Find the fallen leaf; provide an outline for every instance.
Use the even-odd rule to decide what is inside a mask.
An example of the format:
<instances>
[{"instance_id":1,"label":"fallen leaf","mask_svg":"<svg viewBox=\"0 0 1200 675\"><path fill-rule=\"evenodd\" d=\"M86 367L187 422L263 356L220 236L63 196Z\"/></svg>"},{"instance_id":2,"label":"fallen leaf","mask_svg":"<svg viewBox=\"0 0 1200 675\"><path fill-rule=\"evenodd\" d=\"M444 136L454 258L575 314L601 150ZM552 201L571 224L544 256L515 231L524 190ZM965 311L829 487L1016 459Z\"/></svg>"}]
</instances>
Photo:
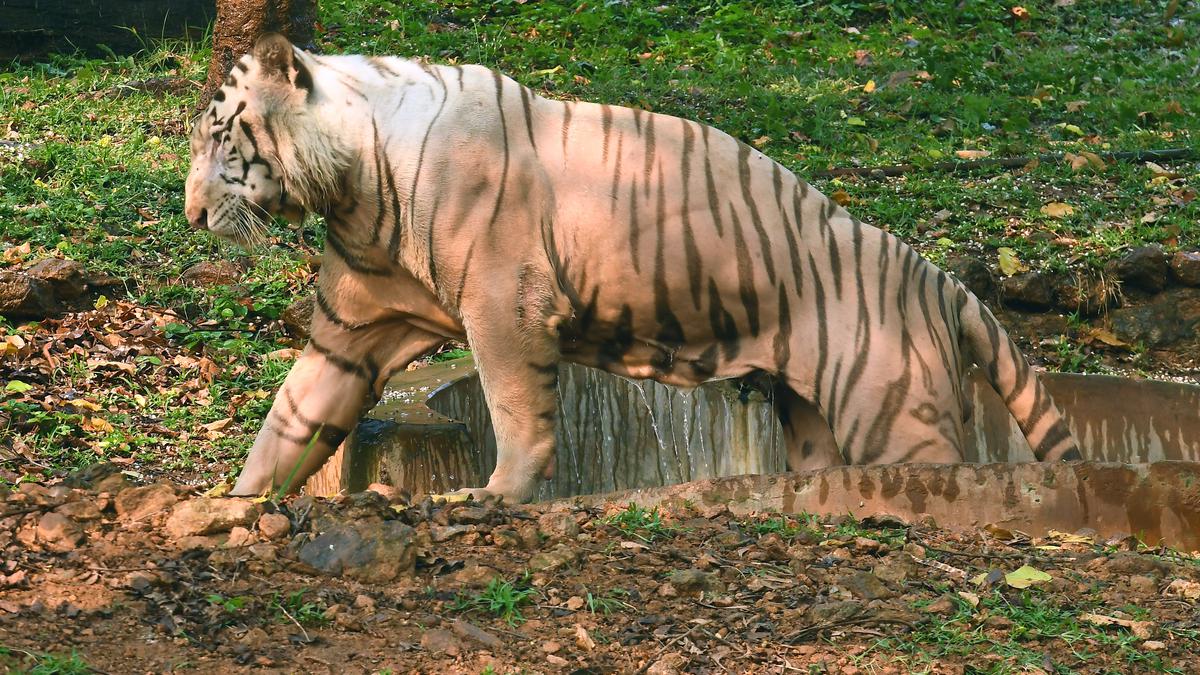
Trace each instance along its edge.
<instances>
[{"instance_id":1,"label":"fallen leaf","mask_svg":"<svg viewBox=\"0 0 1200 675\"><path fill-rule=\"evenodd\" d=\"M579 624L574 624L576 644L585 651L591 651L595 649L596 644L590 636L585 628Z\"/></svg>"},{"instance_id":2,"label":"fallen leaf","mask_svg":"<svg viewBox=\"0 0 1200 675\"><path fill-rule=\"evenodd\" d=\"M75 399L66 402L73 407L94 411L99 411L103 409L99 404L83 399Z\"/></svg>"},{"instance_id":3,"label":"fallen leaf","mask_svg":"<svg viewBox=\"0 0 1200 675\"><path fill-rule=\"evenodd\" d=\"M830 198L838 204L842 206L846 206L850 204L852 200L849 194L844 191L839 189L831 194Z\"/></svg>"},{"instance_id":4,"label":"fallen leaf","mask_svg":"<svg viewBox=\"0 0 1200 675\"><path fill-rule=\"evenodd\" d=\"M1156 177L1161 176L1170 179L1177 178L1180 174L1171 171L1151 161L1146 161L1145 165Z\"/></svg>"},{"instance_id":5,"label":"fallen leaf","mask_svg":"<svg viewBox=\"0 0 1200 675\"><path fill-rule=\"evenodd\" d=\"M981 150L960 150L955 151L955 155L960 158L966 160L975 160L985 158L991 155L991 151Z\"/></svg>"},{"instance_id":6,"label":"fallen leaf","mask_svg":"<svg viewBox=\"0 0 1200 675\"><path fill-rule=\"evenodd\" d=\"M1140 222L1144 224L1150 224L1155 222L1159 220L1161 216L1156 212L1149 212L1140 217Z\"/></svg>"},{"instance_id":7,"label":"fallen leaf","mask_svg":"<svg viewBox=\"0 0 1200 675\"><path fill-rule=\"evenodd\" d=\"M1019 589L1027 588L1035 584L1051 581L1052 577L1048 574L1028 565L1023 566L1005 575L1005 581L1008 586Z\"/></svg>"},{"instance_id":8,"label":"fallen leaf","mask_svg":"<svg viewBox=\"0 0 1200 675\"><path fill-rule=\"evenodd\" d=\"M1110 331L1097 327L1088 328L1087 334L1092 338L1110 346L1117 347L1129 347L1128 343L1123 341ZM1083 541L1077 543L1090 543L1091 539L1083 538ZM1052 536L1054 531L1051 531Z\"/></svg>"},{"instance_id":9,"label":"fallen leaf","mask_svg":"<svg viewBox=\"0 0 1200 675\"><path fill-rule=\"evenodd\" d=\"M99 295L94 302L93 307L98 310L102 309L108 305L108 298L104 295Z\"/></svg>"},{"instance_id":10,"label":"fallen leaf","mask_svg":"<svg viewBox=\"0 0 1200 675\"><path fill-rule=\"evenodd\" d=\"M1030 18L1030 14L1027 9L1022 6L1014 6L1010 8L1010 13L1016 20L1027 20Z\"/></svg>"},{"instance_id":11,"label":"fallen leaf","mask_svg":"<svg viewBox=\"0 0 1200 675\"><path fill-rule=\"evenodd\" d=\"M19 394L27 392L33 388L31 385L23 381L14 379L8 382L5 387L5 391Z\"/></svg>"},{"instance_id":12,"label":"fallen leaf","mask_svg":"<svg viewBox=\"0 0 1200 675\"><path fill-rule=\"evenodd\" d=\"M860 49L855 51L855 66L864 67L870 64L872 60L870 51Z\"/></svg>"},{"instance_id":13,"label":"fallen leaf","mask_svg":"<svg viewBox=\"0 0 1200 675\"><path fill-rule=\"evenodd\" d=\"M1063 218L1074 214L1074 208L1067 204L1060 202L1051 202L1041 207L1040 212L1045 215L1054 218Z\"/></svg>"},{"instance_id":14,"label":"fallen leaf","mask_svg":"<svg viewBox=\"0 0 1200 675\"><path fill-rule=\"evenodd\" d=\"M90 431L104 433L108 433L113 431L114 427L106 420L102 418L93 416L85 419L81 425L85 430Z\"/></svg>"},{"instance_id":15,"label":"fallen leaf","mask_svg":"<svg viewBox=\"0 0 1200 675\"><path fill-rule=\"evenodd\" d=\"M860 117L856 116L851 116L846 119L846 123L850 126L854 126L863 127L867 126L866 122Z\"/></svg>"},{"instance_id":16,"label":"fallen leaf","mask_svg":"<svg viewBox=\"0 0 1200 675\"><path fill-rule=\"evenodd\" d=\"M752 141L753 145L758 148L761 148L771 141L771 137L764 135L757 138Z\"/></svg>"},{"instance_id":17,"label":"fallen leaf","mask_svg":"<svg viewBox=\"0 0 1200 675\"><path fill-rule=\"evenodd\" d=\"M1152 622L1146 621L1137 621L1104 615L1090 613L1080 614L1079 620L1098 626L1109 626L1114 625L1124 627L1130 630L1133 635L1140 639L1148 639L1151 635Z\"/></svg>"},{"instance_id":18,"label":"fallen leaf","mask_svg":"<svg viewBox=\"0 0 1200 675\"><path fill-rule=\"evenodd\" d=\"M1002 273L1006 276L1010 276L1022 272L1027 271L1028 267L1020 260L1015 250L1007 247L1000 247L998 250L998 257L999 267ZM1008 533L1008 539L1012 538L1011 533Z\"/></svg>"},{"instance_id":19,"label":"fallen leaf","mask_svg":"<svg viewBox=\"0 0 1200 675\"><path fill-rule=\"evenodd\" d=\"M864 85L863 89L864 93L870 94L876 90L876 85L875 80L871 79Z\"/></svg>"},{"instance_id":20,"label":"fallen leaf","mask_svg":"<svg viewBox=\"0 0 1200 675\"><path fill-rule=\"evenodd\" d=\"M1060 123L1053 126L1081 137L1085 135L1085 132L1077 125L1069 123Z\"/></svg>"},{"instance_id":21,"label":"fallen leaf","mask_svg":"<svg viewBox=\"0 0 1200 675\"><path fill-rule=\"evenodd\" d=\"M297 359L301 355L301 350L293 348L282 348L268 353L263 356L264 360L273 361L289 361Z\"/></svg>"},{"instance_id":22,"label":"fallen leaf","mask_svg":"<svg viewBox=\"0 0 1200 675\"><path fill-rule=\"evenodd\" d=\"M978 607L980 600L977 594L967 591L959 591L957 594L973 607Z\"/></svg>"},{"instance_id":23,"label":"fallen leaf","mask_svg":"<svg viewBox=\"0 0 1200 675\"><path fill-rule=\"evenodd\" d=\"M1074 101L1070 101L1065 104L1065 108L1068 113L1078 112L1080 110L1088 104L1088 102L1083 100L1078 100Z\"/></svg>"},{"instance_id":24,"label":"fallen leaf","mask_svg":"<svg viewBox=\"0 0 1200 675\"><path fill-rule=\"evenodd\" d=\"M201 425L202 428L212 433L220 431L227 427L232 421L232 417L228 417L213 422Z\"/></svg>"},{"instance_id":25,"label":"fallen leaf","mask_svg":"<svg viewBox=\"0 0 1200 675\"><path fill-rule=\"evenodd\" d=\"M1193 581L1182 579L1173 579L1163 591L1163 595L1170 597L1179 597L1191 600L1200 600L1200 583Z\"/></svg>"}]
</instances>

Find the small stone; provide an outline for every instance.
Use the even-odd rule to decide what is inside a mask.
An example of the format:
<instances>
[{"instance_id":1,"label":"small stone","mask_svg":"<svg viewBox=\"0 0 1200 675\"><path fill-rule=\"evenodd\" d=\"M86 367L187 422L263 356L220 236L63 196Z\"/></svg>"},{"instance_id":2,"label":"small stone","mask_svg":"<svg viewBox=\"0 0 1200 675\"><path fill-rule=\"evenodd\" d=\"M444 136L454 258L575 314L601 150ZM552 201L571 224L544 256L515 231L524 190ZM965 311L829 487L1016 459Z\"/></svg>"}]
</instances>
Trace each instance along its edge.
<instances>
[{"instance_id":1,"label":"small stone","mask_svg":"<svg viewBox=\"0 0 1200 675\"><path fill-rule=\"evenodd\" d=\"M127 488L117 493L114 503L119 518L126 521L138 521L173 506L179 501L174 490L170 485L160 483L147 486Z\"/></svg>"},{"instance_id":2,"label":"small stone","mask_svg":"<svg viewBox=\"0 0 1200 675\"><path fill-rule=\"evenodd\" d=\"M66 552L76 549L85 539L85 534L77 523L58 513L45 513L39 521L37 529L37 541L48 550L58 552Z\"/></svg>"},{"instance_id":3,"label":"small stone","mask_svg":"<svg viewBox=\"0 0 1200 675\"><path fill-rule=\"evenodd\" d=\"M578 535L580 530L574 515L568 512L553 512L542 514L538 519L538 529L540 533L550 539L572 539Z\"/></svg>"},{"instance_id":4,"label":"small stone","mask_svg":"<svg viewBox=\"0 0 1200 675\"><path fill-rule=\"evenodd\" d=\"M985 302L990 302L996 298L996 284L995 277L990 268L977 257L964 255L952 255L947 257L942 268L963 283L972 293Z\"/></svg>"},{"instance_id":5,"label":"small stone","mask_svg":"<svg viewBox=\"0 0 1200 675\"><path fill-rule=\"evenodd\" d=\"M649 666L646 670L646 675L679 675L688 662L688 658L678 652L670 652L660 657Z\"/></svg>"},{"instance_id":6,"label":"small stone","mask_svg":"<svg viewBox=\"0 0 1200 675\"><path fill-rule=\"evenodd\" d=\"M77 522L87 522L99 520L103 517L102 510L95 500L81 500L64 504L56 508L55 512L67 517Z\"/></svg>"},{"instance_id":7,"label":"small stone","mask_svg":"<svg viewBox=\"0 0 1200 675\"><path fill-rule=\"evenodd\" d=\"M291 531L291 523L288 517L281 513L265 513L258 518L257 527L260 533L268 540L275 540L287 537Z\"/></svg>"},{"instance_id":8,"label":"small stone","mask_svg":"<svg viewBox=\"0 0 1200 675\"><path fill-rule=\"evenodd\" d=\"M275 547L269 544L261 543L250 545L249 551L255 558L263 562L272 562L276 560L278 556Z\"/></svg>"},{"instance_id":9,"label":"small stone","mask_svg":"<svg viewBox=\"0 0 1200 675\"><path fill-rule=\"evenodd\" d=\"M506 549L510 550L519 549L523 546L523 542L517 532L511 529L496 529L491 532L491 535L494 545L501 549Z\"/></svg>"},{"instance_id":10,"label":"small stone","mask_svg":"<svg viewBox=\"0 0 1200 675\"><path fill-rule=\"evenodd\" d=\"M166 525L167 532L173 537L178 538L193 535L205 535L226 532L237 526L248 526L254 523L259 515L258 506L249 500L235 499L200 498L178 503L174 506Z\"/></svg>"},{"instance_id":11,"label":"small stone","mask_svg":"<svg viewBox=\"0 0 1200 675\"><path fill-rule=\"evenodd\" d=\"M1142 643L1142 648L1148 651L1160 651L1166 649L1167 645L1163 641L1147 640Z\"/></svg>"},{"instance_id":12,"label":"small stone","mask_svg":"<svg viewBox=\"0 0 1200 675\"><path fill-rule=\"evenodd\" d=\"M1200 251L1180 251L1175 253L1170 262L1172 277L1179 283L1190 286L1200 286Z\"/></svg>"},{"instance_id":13,"label":"small stone","mask_svg":"<svg viewBox=\"0 0 1200 675\"><path fill-rule=\"evenodd\" d=\"M906 553L917 559L925 559L926 551L924 547L918 544L911 542L904 544L903 551Z\"/></svg>"},{"instance_id":14,"label":"small stone","mask_svg":"<svg viewBox=\"0 0 1200 675\"><path fill-rule=\"evenodd\" d=\"M390 503L395 503L399 501L403 501L400 492L395 487L380 483L371 483L367 488L368 491L374 492L384 497Z\"/></svg>"},{"instance_id":15,"label":"small stone","mask_svg":"<svg viewBox=\"0 0 1200 675\"><path fill-rule=\"evenodd\" d=\"M678 592L672 584L668 583L663 583L656 589L656 595L663 598L674 598L678 596Z\"/></svg>"},{"instance_id":16,"label":"small stone","mask_svg":"<svg viewBox=\"0 0 1200 675\"><path fill-rule=\"evenodd\" d=\"M876 553L885 547L881 542L871 538L858 536L854 541L854 546L856 551L868 553Z\"/></svg>"},{"instance_id":17,"label":"small stone","mask_svg":"<svg viewBox=\"0 0 1200 675\"><path fill-rule=\"evenodd\" d=\"M292 334L301 337L308 337L314 308L314 297L310 295L293 302L282 311L280 319Z\"/></svg>"},{"instance_id":18,"label":"small stone","mask_svg":"<svg viewBox=\"0 0 1200 675\"><path fill-rule=\"evenodd\" d=\"M584 627L579 624L574 624L574 634L576 641L576 645L581 649L585 651L591 651L595 649L596 644Z\"/></svg>"},{"instance_id":19,"label":"small stone","mask_svg":"<svg viewBox=\"0 0 1200 675\"><path fill-rule=\"evenodd\" d=\"M413 528L401 522L393 521L365 521L331 527L310 540L294 544L296 557L303 563L323 573L343 576L366 583L385 583L413 573L416 559L416 548Z\"/></svg>"},{"instance_id":20,"label":"small stone","mask_svg":"<svg viewBox=\"0 0 1200 675\"><path fill-rule=\"evenodd\" d=\"M892 591L876 576L869 572L858 572L842 580L841 585L857 597L867 600L877 600L895 597L896 593Z\"/></svg>"},{"instance_id":21,"label":"small stone","mask_svg":"<svg viewBox=\"0 0 1200 675\"><path fill-rule=\"evenodd\" d=\"M264 629L259 627L255 627L248 630L239 640L239 642L256 647L260 647L265 644L269 643L271 639Z\"/></svg>"},{"instance_id":22,"label":"small stone","mask_svg":"<svg viewBox=\"0 0 1200 675\"><path fill-rule=\"evenodd\" d=\"M225 547L232 548L245 547L255 543L256 539L248 528L237 526L230 529L228 538L225 543Z\"/></svg>"},{"instance_id":23,"label":"small stone","mask_svg":"<svg viewBox=\"0 0 1200 675\"><path fill-rule=\"evenodd\" d=\"M376 605L376 601L370 596L364 594L360 594L355 597L354 603L354 607L367 612L371 612L375 611Z\"/></svg>"},{"instance_id":24,"label":"small stone","mask_svg":"<svg viewBox=\"0 0 1200 675\"><path fill-rule=\"evenodd\" d=\"M556 653L562 649L561 644L555 641L544 641L541 646L542 651L546 652L551 654Z\"/></svg>"},{"instance_id":25,"label":"small stone","mask_svg":"<svg viewBox=\"0 0 1200 675\"><path fill-rule=\"evenodd\" d=\"M472 640L489 649L494 650L503 646L504 642L501 638L481 628L470 622L461 619L457 619L450 625L455 634L463 638Z\"/></svg>"},{"instance_id":26,"label":"small stone","mask_svg":"<svg viewBox=\"0 0 1200 675\"><path fill-rule=\"evenodd\" d=\"M1169 266L1166 256L1162 248L1156 244L1133 249L1120 258L1109 262L1106 266L1106 271L1125 282L1151 292L1158 292L1165 287Z\"/></svg>"},{"instance_id":27,"label":"small stone","mask_svg":"<svg viewBox=\"0 0 1200 675\"><path fill-rule=\"evenodd\" d=\"M922 611L933 614L946 615L954 614L957 610L957 606L951 595L943 595L924 607Z\"/></svg>"},{"instance_id":28,"label":"small stone","mask_svg":"<svg viewBox=\"0 0 1200 675\"><path fill-rule=\"evenodd\" d=\"M432 541L436 543L445 542L470 531L470 526L462 525L457 525L453 526L434 526L430 528L430 536Z\"/></svg>"},{"instance_id":29,"label":"small stone","mask_svg":"<svg viewBox=\"0 0 1200 675\"><path fill-rule=\"evenodd\" d=\"M571 565L577 561L577 552L573 549L561 545L555 549L538 553L531 557L528 566L531 572L539 572L554 571Z\"/></svg>"},{"instance_id":30,"label":"small stone","mask_svg":"<svg viewBox=\"0 0 1200 675\"><path fill-rule=\"evenodd\" d=\"M421 647L433 655L443 654L450 656L458 656L462 651L461 641L455 635L448 630L435 628L425 631L421 638Z\"/></svg>"},{"instance_id":31,"label":"small stone","mask_svg":"<svg viewBox=\"0 0 1200 675\"><path fill-rule=\"evenodd\" d=\"M1128 587L1131 592L1144 595L1157 595L1158 591L1158 583L1152 577L1141 575L1128 577Z\"/></svg>"},{"instance_id":32,"label":"small stone","mask_svg":"<svg viewBox=\"0 0 1200 675\"><path fill-rule=\"evenodd\" d=\"M991 628L1002 629L1010 628L1014 623L1006 617L995 615L990 615L984 621L984 625Z\"/></svg>"},{"instance_id":33,"label":"small stone","mask_svg":"<svg viewBox=\"0 0 1200 675\"><path fill-rule=\"evenodd\" d=\"M552 654L546 656L547 662L553 665L561 667L567 666L569 662L565 658Z\"/></svg>"},{"instance_id":34,"label":"small stone","mask_svg":"<svg viewBox=\"0 0 1200 675\"><path fill-rule=\"evenodd\" d=\"M447 580L454 584L463 585L469 587L482 587L486 586L494 580L502 578L502 574L493 568L487 566L476 564L472 564L465 567L453 573L447 577Z\"/></svg>"},{"instance_id":35,"label":"small stone","mask_svg":"<svg viewBox=\"0 0 1200 675\"><path fill-rule=\"evenodd\" d=\"M327 607L322 613L322 617L327 620L333 619L340 614L345 612L347 608L341 604L334 604Z\"/></svg>"},{"instance_id":36,"label":"small stone","mask_svg":"<svg viewBox=\"0 0 1200 675\"><path fill-rule=\"evenodd\" d=\"M1117 552L1110 556L1104 564L1104 569L1109 573L1121 575L1161 575L1166 568L1165 564L1156 559L1133 552Z\"/></svg>"},{"instance_id":37,"label":"small stone","mask_svg":"<svg viewBox=\"0 0 1200 675\"><path fill-rule=\"evenodd\" d=\"M586 603L582 597L578 596L571 596L566 602L566 608L572 611L577 611L583 608Z\"/></svg>"},{"instance_id":38,"label":"small stone","mask_svg":"<svg viewBox=\"0 0 1200 675\"><path fill-rule=\"evenodd\" d=\"M26 502L36 506L47 507L57 507L65 502L65 498L61 495L57 495L48 488L42 485L35 483L21 483L17 489L17 493L24 496Z\"/></svg>"},{"instance_id":39,"label":"small stone","mask_svg":"<svg viewBox=\"0 0 1200 675\"><path fill-rule=\"evenodd\" d=\"M717 574L693 568L673 571L668 576L669 583L676 590L682 593L717 592L724 590L724 586Z\"/></svg>"},{"instance_id":40,"label":"small stone","mask_svg":"<svg viewBox=\"0 0 1200 675\"><path fill-rule=\"evenodd\" d=\"M901 562L882 562L874 566L872 573L882 581L895 584L899 584L907 580L912 573L913 569L912 565Z\"/></svg>"},{"instance_id":41,"label":"small stone","mask_svg":"<svg viewBox=\"0 0 1200 675\"><path fill-rule=\"evenodd\" d=\"M181 282L185 285L205 287L235 284L243 274L234 262L223 260L214 261L202 261L188 268L181 276Z\"/></svg>"},{"instance_id":42,"label":"small stone","mask_svg":"<svg viewBox=\"0 0 1200 675\"><path fill-rule=\"evenodd\" d=\"M1130 344L1142 343L1150 347L1164 347L1193 336L1199 318L1188 311L1193 307L1186 296L1196 292L1192 289L1174 289L1164 294L1156 301L1149 304L1125 307L1111 311L1108 316L1114 334L1122 340Z\"/></svg>"},{"instance_id":43,"label":"small stone","mask_svg":"<svg viewBox=\"0 0 1200 675\"><path fill-rule=\"evenodd\" d=\"M465 525L476 524L482 524L488 519L489 511L486 507L465 505L454 509L449 516L451 524Z\"/></svg>"}]
</instances>

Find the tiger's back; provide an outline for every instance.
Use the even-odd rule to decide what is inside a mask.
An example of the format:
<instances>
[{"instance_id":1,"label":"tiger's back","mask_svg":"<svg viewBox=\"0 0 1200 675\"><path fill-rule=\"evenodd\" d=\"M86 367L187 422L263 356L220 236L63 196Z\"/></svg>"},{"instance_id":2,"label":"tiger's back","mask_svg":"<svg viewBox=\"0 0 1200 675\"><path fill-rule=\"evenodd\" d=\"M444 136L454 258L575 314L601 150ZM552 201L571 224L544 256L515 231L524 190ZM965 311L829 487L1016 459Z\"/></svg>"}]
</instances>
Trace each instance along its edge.
<instances>
[{"instance_id":1,"label":"tiger's back","mask_svg":"<svg viewBox=\"0 0 1200 675\"><path fill-rule=\"evenodd\" d=\"M508 78L479 67L433 66L397 59L311 56L295 51L287 68L309 68L315 83L301 110L327 122L332 113L361 133L338 133L350 158L337 195L322 204L304 204L328 217L330 263L322 272L313 339L348 341L399 320L421 334L420 345L464 333L474 349L497 437L498 466L483 493L525 499L538 476L552 469L555 383L560 358L681 386L759 372L772 376L793 470L841 462L958 461L963 455L963 374L973 362L983 367L1041 458L1058 459L1075 449L1064 422L1028 365L987 309L966 289L892 235L857 220L767 156L715 129L690 121L624 107L547 100ZM412 357L370 352L348 361L398 364ZM366 369L376 387L388 368Z\"/></svg>"}]
</instances>

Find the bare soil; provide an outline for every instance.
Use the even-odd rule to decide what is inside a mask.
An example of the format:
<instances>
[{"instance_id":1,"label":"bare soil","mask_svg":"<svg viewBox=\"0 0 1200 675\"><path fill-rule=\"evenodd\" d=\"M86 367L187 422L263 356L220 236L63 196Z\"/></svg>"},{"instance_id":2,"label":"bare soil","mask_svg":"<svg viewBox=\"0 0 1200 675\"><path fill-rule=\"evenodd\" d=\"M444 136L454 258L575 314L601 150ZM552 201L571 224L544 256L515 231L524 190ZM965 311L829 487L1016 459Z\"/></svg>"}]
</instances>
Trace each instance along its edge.
<instances>
[{"instance_id":1,"label":"bare soil","mask_svg":"<svg viewBox=\"0 0 1200 675\"><path fill-rule=\"evenodd\" d=\"M385 489L331 500L303 497L255 504L258 511L287 517L205 536L180 536L171 514L192 498L183 486L170 486L181 501L148 515L137 515L123 477L102 471L71 481L84 488L29 487L5 496L0 511L0 646L0 667L29 668L44 654L77 655L98 672L396 672L695 673L1122 672L1200 672L1200 559L1138 544L1132 536L1099 543L1087 532L1035 537L995 528L963 533L886 518L863 522L732 515L724 507L632 513L619 504L591 508L568 502L508 508L492 505L414 503ZM396 579L369 583L349 562L342 575L321 574L297 559L298 546L340 523L362 526L393 521L413 526L409 552L370 568ZM1026 589L1015 588L1005 575L1026 564L1049 576ZM482 605L523 595L507 620Z\"/></svg>"}]
</instances>

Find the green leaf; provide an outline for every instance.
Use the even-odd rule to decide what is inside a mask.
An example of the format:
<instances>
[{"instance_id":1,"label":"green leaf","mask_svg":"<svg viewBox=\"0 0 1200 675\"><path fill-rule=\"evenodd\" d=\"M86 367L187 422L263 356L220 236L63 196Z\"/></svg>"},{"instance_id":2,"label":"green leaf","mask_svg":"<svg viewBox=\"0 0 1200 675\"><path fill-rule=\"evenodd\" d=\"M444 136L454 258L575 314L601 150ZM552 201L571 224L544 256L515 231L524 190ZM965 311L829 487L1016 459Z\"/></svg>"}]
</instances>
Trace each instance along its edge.
<instances>
[{"instance_id":1,"label":"green leaf","mask_svg":"<svg viewBox=\"0 0 1200 675\"><path fill-rule=\"evenodd\" d=\"M1052 577L1048 574L1028 565L1023 566L1005 575L1005 581L1008 586L1019 589L1027 588L1035 584L1051 581Z\"/></svg>"},{"instance_id":2,"label":"green leaf","mask_svg":"<svg viewBox=\"0 0 1200 675\"><path fill-rule=\"evenodd\" d=\"M18 380L11 380L6 384L5 391L8 392L22 394L32 389L33 386L25 382Z\"/></svg>"},{"instance_id":3,"label":"green leaf","mask_svg":"<svg viewBox=\"0 0 1200 675\"><path fill-rule=\"evenodd\" d=\"M864 127L868 125L861 117L855 116L851 116L846 119L846 124L850 126Z\"/></svg>"}]
</instances>

